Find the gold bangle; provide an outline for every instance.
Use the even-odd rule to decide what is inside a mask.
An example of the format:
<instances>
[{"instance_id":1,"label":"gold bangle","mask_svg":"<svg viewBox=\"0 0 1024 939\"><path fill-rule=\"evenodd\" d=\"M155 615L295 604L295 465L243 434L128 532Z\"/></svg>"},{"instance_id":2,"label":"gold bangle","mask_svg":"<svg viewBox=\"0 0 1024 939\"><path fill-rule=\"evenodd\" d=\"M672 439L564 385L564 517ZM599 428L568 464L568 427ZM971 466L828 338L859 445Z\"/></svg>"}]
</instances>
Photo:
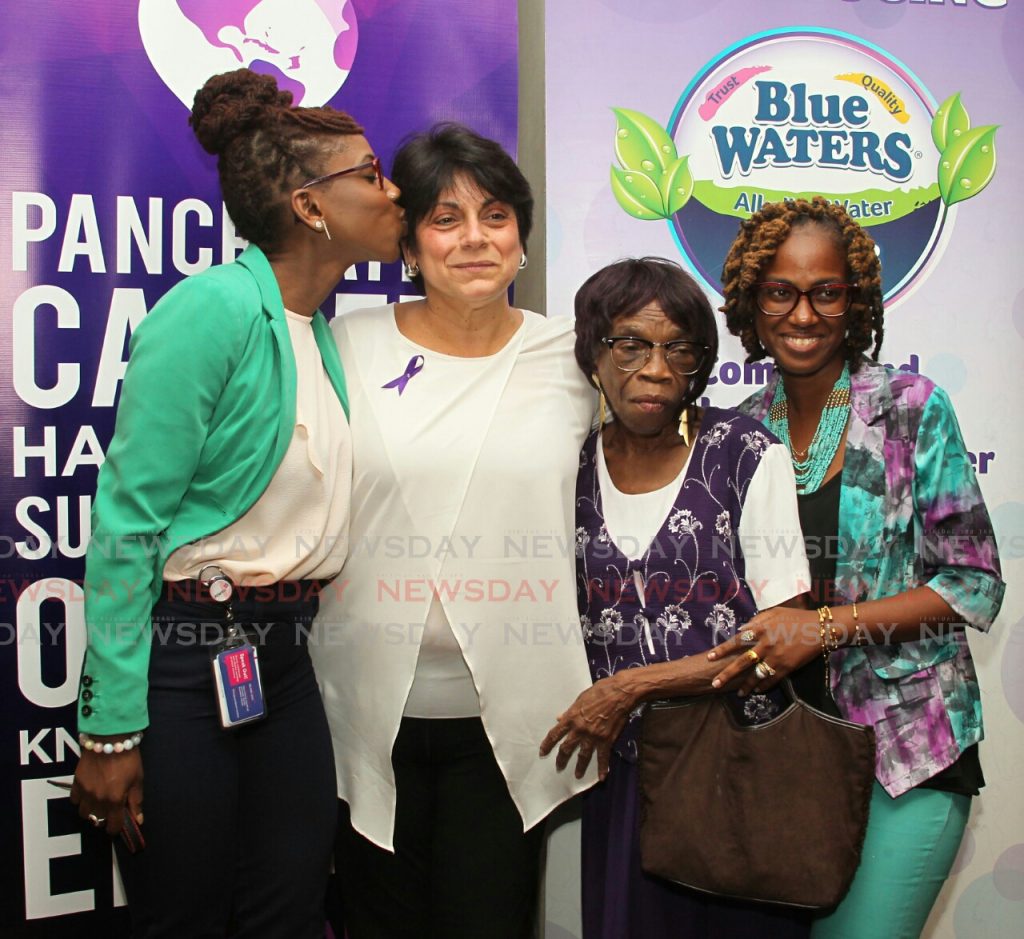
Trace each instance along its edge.
<instances>
[{"instance_id":1,"label":"gold bangle","mask_svg":"<svg viewBox=\"0 0 1024 939\"><path fill-rule=\"evenodd\" d=\"M852 608L854 628L854 632L852 645L859 647L867 642L868 636L866 630L862 629L859 619L856 600L852 604Z\"/></svg>"},{"instance_id":2,"label":"gold bangle","mask_svg":"<svg viewBox=\"0 0 1024 939\"><path fill-rule=\"evenodd\" d=\"M838 650L840 644L838 632L834 624L833 617L830 607L826 605L819 608L819 625L825 627L821 636L823 648L830 652Z\"/></svg>"},{"instance_id":3,"label":"gold bangle","mask_svg":"<svg viewBox=\"0 0 1024 939\"><path fill-rule=\"evenodd\" d=\"M830 650L828 644L828 634L831 629L834 640L834 629L832 625L832 614L830 609L826 604L817 609L819 620L819 633L825 669L825 691L830 691Z\"/></svg>"},{"instance_id":4,"label":"gold bangle","mask_svg":"<svg viewBox=\"0 0 1024 939\"><path fill-rule=\"evenodd\" d=\"M819 636L823 652L826 652L826 633L828 617L832 614L827 606L821 606L817 611L819 622Z\"/></svg>"}]
</instances>

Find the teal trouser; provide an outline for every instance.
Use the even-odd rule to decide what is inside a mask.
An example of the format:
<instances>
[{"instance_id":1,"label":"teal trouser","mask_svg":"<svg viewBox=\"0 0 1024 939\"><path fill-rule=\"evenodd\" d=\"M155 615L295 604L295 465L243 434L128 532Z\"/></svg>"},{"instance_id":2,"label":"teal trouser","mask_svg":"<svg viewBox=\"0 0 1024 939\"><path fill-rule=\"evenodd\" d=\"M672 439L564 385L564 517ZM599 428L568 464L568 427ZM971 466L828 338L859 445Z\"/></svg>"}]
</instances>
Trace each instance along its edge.
<instances>
[{"instance_id":1,"label":"teal trouser","mask_svg":"<svg viewBox=\"0 0 1024 939\"><path fill-rule=\"evenodd\" d=\"M831 914L815 921L811 934L814 939L918 939L958 851L969 814L971 800L969 796L934 790L915 788L893 800L876 781L873 789L869 821L860 864L848 894Z\"/></svg>"}]
</instances>

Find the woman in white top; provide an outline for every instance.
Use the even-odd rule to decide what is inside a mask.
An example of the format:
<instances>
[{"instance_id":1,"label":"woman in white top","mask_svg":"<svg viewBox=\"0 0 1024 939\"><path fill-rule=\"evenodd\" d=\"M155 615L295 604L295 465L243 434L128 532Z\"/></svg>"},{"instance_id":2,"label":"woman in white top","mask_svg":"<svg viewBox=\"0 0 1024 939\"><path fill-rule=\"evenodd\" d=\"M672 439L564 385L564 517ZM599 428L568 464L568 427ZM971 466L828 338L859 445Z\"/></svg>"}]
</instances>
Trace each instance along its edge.
<instances>
[{"instance_id":1,"label":"woman in white top","mask_svg":"<svg viewBox=\"0 0 1024 939\"><path fill-rule=\"evenodd\" d=\"M404 251L409 276L426 292L423 299L345 315L333 323L351 392L354 467L350 554L338 588L322 601L314 658L335 742L340 797L345 801L336 858L349 937L528 937L534 921L543 820L553 807L595 780L567 778L537 756L537 742L561 707L591 681L579 637L574 585L573 498L580 445L591 427L595 395L574 365L572 319L549 320L509 304L508 288L525 261L533 202L528 183L502 147L459 125L440 125L408 142L395 158L394 173L403 191L409 231Z\"/></svg>"}]
</instances>

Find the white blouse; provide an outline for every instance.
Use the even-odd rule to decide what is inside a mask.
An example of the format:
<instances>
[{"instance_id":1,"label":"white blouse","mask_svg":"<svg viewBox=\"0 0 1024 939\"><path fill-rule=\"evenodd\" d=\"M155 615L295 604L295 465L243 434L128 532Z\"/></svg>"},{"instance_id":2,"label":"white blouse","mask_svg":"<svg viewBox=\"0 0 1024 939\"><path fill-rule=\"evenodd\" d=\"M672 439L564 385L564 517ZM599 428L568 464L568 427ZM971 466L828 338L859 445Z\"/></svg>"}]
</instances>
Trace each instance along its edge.
<instances>
[{"instance_id":1,"label":"white blouse","mask_svg":"<svg viewBox=\"0 0 1024 939\"><path fill-rule=\"evenodd\" d=\"M205 565L216 564L237 584L256 586L288 580L333 578L341 569L348 551L348 522L352 472L352 439L345 412L325 370L312 330L312 318L286 310L285 315L296 364L297 379L295 428L288 449L265 491L244 515L218 533L173 551L164 566L165 580L194 579Z\"/></svg>"},{"instance_id":2,"label":"white blouse","mask_svg":"<svg viewBox=\"0 0 1024 939\"><path fill-rule=\"evenodd\" d=\"M390 755L415 677L429 608L437 600L475 686L481 718L526 829L541 821L557 804L596 781L596 766L581 780L555 770L553 757L539 759L538 746L556 718L592 682L581 642L575 587L574 500L580 448L591 426L595 395L574 361L572 319L547 319L525 310L523 324L500 352L482 359L456 358L421 347L400 334L390 306L345 314L333 322L350 390L354 460L350 554L342 575L324 591L311 649L335 743L339 793L350 805L353 827L377 844L392 851L396 790Z\"/></svg>"},{"instance_id":3,"label":"white blouse","mask_svg":"<svg viewBox=\"0 0 1024 939\"><path fill-rule=\"evenodd\" d=\"M810 577L800 525L790 453L784 445L776 443L766 449L750 481L737 534L745 562L745 580L760 611L798 596L810 588ZM597 471L601 491L604 520L610 538L625 556L632 559L642 557L662 527L677 499L689 461L689 453L678 476L666 486L648 493L626 494L616 488L607 469L601 438L597 442Z\"/></svg>"}]
</instances>

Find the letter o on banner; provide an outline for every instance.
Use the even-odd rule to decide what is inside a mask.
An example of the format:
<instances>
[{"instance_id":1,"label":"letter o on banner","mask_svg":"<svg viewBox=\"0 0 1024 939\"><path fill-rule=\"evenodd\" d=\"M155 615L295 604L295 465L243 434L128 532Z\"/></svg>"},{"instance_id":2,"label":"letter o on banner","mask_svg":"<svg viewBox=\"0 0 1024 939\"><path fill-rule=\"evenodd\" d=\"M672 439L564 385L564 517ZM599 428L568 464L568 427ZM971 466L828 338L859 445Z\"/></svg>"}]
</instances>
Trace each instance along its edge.
<instances>
[{"instance_id":1,"label":"letter o on banner","mask_svg":"<svg viewBox=\"0 0 1024 939\"><path fill-rule=\"evenodd\" d=\"M53 577L36 581L21 593L17 605L17 657L19 689L24 697L37 707L54 708L66 706L76 700L82 663L86 646L86 633L84 613L84 592L81 586L65 578ZM65 663L65 677L61 685L54 687L44 684L42 672L42 643L48 642L58 643L62 634ZM41 624L41 606L46 600L61 601L64 607L64 628L62 632L56 630L51 623Z\"/></svg>"}]
</instances>

